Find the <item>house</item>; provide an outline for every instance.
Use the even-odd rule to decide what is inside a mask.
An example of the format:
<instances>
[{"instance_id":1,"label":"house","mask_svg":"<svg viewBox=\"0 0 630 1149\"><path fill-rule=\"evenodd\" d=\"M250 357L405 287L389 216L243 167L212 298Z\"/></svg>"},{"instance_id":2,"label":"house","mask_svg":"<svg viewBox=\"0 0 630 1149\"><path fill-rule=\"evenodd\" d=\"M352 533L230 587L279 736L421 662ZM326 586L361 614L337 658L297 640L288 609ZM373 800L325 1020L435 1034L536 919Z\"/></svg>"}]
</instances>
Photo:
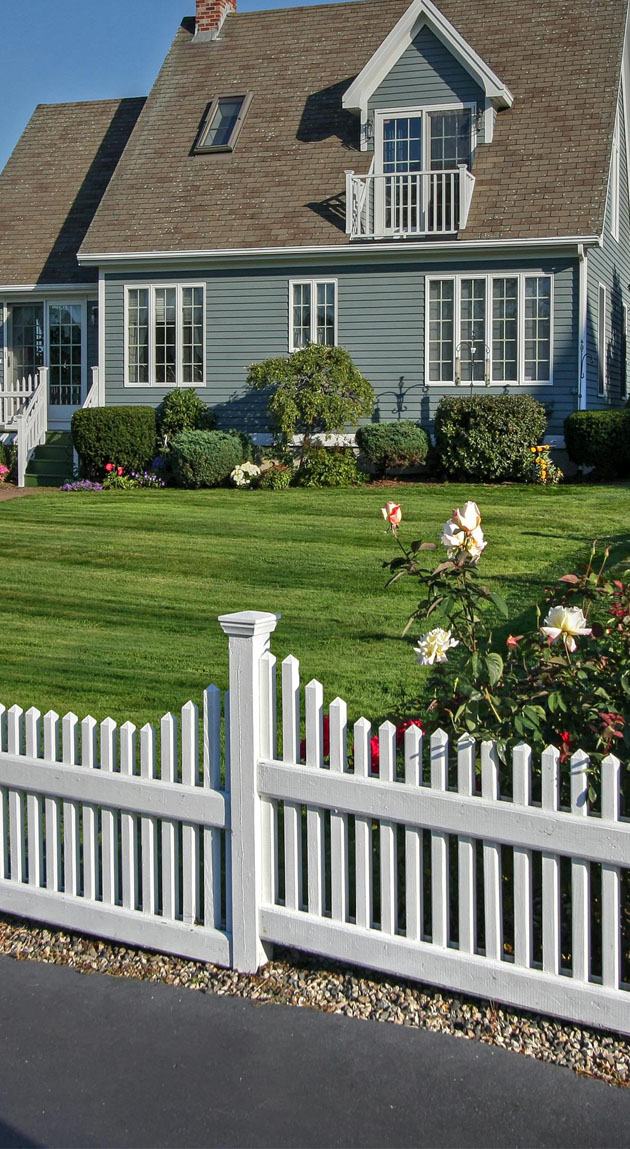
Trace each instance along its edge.
<instances>
[{"instance_id":1,"label":"house","mask_svg":"<svg viewBox=\"0 0 630 1149\"><path fill-rule=\"evenodd\" d=\"M247 364L317 341L345 346L378 395L375 419L416 418L429 428L442 395L528 390L548 406L550 439L562 446L563 420L571 410L625 403L627 311L630 289L627 0L432 0L374 0L249 13L236 12L235 0L197 0L195 17L183 21L147 100L38 107L0 178L0 428L15 429L18 408L34 435L68 427L73 409L86 404L157 404L173 386L194 387L217 411L221 425L266 433L264 404L244 386Z\"/></svg>"}]
</instances>

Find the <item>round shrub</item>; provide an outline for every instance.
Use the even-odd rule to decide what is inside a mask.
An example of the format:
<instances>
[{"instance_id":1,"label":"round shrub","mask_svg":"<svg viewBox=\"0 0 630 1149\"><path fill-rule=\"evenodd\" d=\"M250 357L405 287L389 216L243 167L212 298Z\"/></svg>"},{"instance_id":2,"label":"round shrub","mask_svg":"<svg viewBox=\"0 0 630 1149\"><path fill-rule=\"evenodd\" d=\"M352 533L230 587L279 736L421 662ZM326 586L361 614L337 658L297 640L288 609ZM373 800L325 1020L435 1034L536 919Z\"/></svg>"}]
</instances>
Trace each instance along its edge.
<instances>
[{"instance_id":1,"label":"round shrub","mask_svg":"<svg viewBox=\"0 0 630 1149\"><path fill-rule=\"evenodd\" d=\"M158 430L161 437L166 437L169 442L177 435L186 430L212 430L216 428L216 418L212 409L207 406L203 402L195 390L191 388L187 389L177 388L167 394L157 409Z\"/></svg>"},{"instance_id":2,"label":"round shrub","mask_svg":"<svg viewBox=\"0 0 630 1149\"><path fill-rule=\"evenodd\" d=\"M355 453L351 448L329 447L309 447L304 454L302 463L296 476L296 485L319 488L357 485L366 481L367 476L358 469Z\"/></svg>"},{"instance_id":3,"label":"round shrub","mask_svg":"<svg viewBox=\"0 0 630 1149\"><path fill-rule=\"evenodd\" d=\"M80 409L73 413L71 427L74 446L79 456L83 475L92 480L101 480L106 463L110 462L122 467L127 471L143 471L149 468L156 453L157 438L155 409L147 406L110 406L112 407Z\"/></svg>"},{"instance_id":4,"label":"round shrub","mask_svg":"<svg viewBox=\"0 0 630 1149\"><path fill-rule=\"evenodd\" d=\"M531 479L531 447L537 444L543 435L547 421L544 405L527 395L482 395L470 397L446 397L441 400L436 413L435 426L436 454L443 474L449 479L488 482L516 481L525 482Z\"/></svg>"},{"instance_id":5,"label":"round shrub","mask_svg":"<svg viewBox=\"0 0 630 1149\"><path fill-rule=\"evenodd\" d=\"M294 473L292 466L281 465L271 467L263 473L259 484L260 488L277 491L286 489L290 486Z\"/></svg>"},{"instance_id":6,"label":"round shrub","mask_svg":"<svg viewBox=\"0 0 630 1149\"><path fill-rule=\"evenodd\" d=\"M593 467L597 476L603 478L627 477L630 473L630 411L625 409L605 410L575 411L566 418L564 426L566 449L572 461L579 465Z\"/></svg>"},{"instance_id":7,"label":"round shrub","mask_svg":"<svg viewBox=\"0 0 630 1149\"><path fill-rule=\"evenodd\" d=\"M173 478L178 486L189 488L214 487L226 481L236 466L243 462L243 447L238 435L229 432L194 430L182 431L173 441L170 455Z\"/></svg>"},{"instance_id":8,"label":"round shrub","mask_svg":"<svg viewBox=\"0 0 630 1149\"><path fill-rule=\"evenodd\" d=\"M389 471L400 468L412 467L425 463L429 450L430 444L428 436L420 426L411 420L403 420L396 422L370 425L359 428L356 434L357 443L368 460L376 469L377 474L382 477Z\"/></svg>"}]
</instances>

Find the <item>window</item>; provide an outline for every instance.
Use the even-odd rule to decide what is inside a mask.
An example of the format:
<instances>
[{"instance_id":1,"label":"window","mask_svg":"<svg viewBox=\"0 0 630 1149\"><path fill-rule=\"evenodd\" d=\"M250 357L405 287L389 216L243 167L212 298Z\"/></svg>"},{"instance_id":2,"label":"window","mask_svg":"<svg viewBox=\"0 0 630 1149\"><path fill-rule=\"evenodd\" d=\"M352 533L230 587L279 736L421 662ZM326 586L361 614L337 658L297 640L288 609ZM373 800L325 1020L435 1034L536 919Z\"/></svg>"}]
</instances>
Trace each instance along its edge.
<instances>
[{"instance_id":1,"label":"window","mask_svg":"<svg viewBox=\"0 0 630 1149\"><path fill-rule=\"evenodd\" d=\"M461 163L471 167L473 146L473 111L471 107L461 108L427 108L403 109L391 112L376 114L376 148L382 174L401 174L413 172L455 170Z\"/></svg>"},{"instance_id":2,"label":"window","mask_svg":"<svg viewBox=\"0 0 630 1149\"><path fill-rule=\"evenodd\" d=\"M507 276L444 276L428 278L426 342L427 348L427 382L432 383L478 383L491 382L498 385L526 383L550 383L552 374L552 277L520 273Z\"/></svg>"},{"instance_id":3,"label":"window","mask_svg":"<svg viewBox=\"0 0 630 1149\"><path fill-rule=\"evenodd\" d=\"M598 360L598 395L603 397L606 393L607 378L606 355L606 289L604 285L599 284L598 309L598 333L597 338Z\"/></svg>"},{"instance_id":4,"label":"window","mask_svg":"<svg viewBox=\"0 0 630 1149\"><path fill-rule=\"evenodd\" d=\"M229 151L233 150L252 99L252 92L245 95L215 97L207 107L201 127L193 150L197 153Z\"/></svg>"},{"instance_id":5,"label":"window","mask_svg":"<svg viewBox=\"0 0 630 1149\"><path fill-rule=\"evenodd\" d=\"M166 285L126 288L126 385L187 386L203 386L205 377L204 335L205 289L203 285Z\"/></svg>"},{"instance_id":6,"label":"window","mask_svg":"<svg viewBox=\"0 0 630 1149\"><path fill-rule=\"evenodd\" d=\"M626 398L628 393L627 380L627 363L628 341L628 308L626 304L622 304L622 322L621 345L621 394L622 398Z\"/></svg>"},{"instance_id":7,"label":"window","mask_svg":"<svg viewBox=\"0 0 630 1149\"><path fill-rule=\"evenodd\" d=\"M610 178L610 223L612 236L618 241L619 237L620 195L620 148L619 115L618 112L615 122L611 161Z\"/></svg>"},{"instance_id":8,"label":"window","mask_svg":"<svg viewBox=\"0 0 630 1149\"><path fill-rule=\"evenodd\" d=\"M445 170L457 168L459 164L471 165L471 110L466 110L433 112L429 113L430 129L430 170Z\"/></svg>"},{"instance_id":9,"label":"window","mask_svg":"<svg viewBox=\"0 0 630 1149\"><path fill-rule=\"evenodd\" d=\"M313 343L333 346L337 341L336 291L336 281L320 280L307 280L305 281L292 281L289 286L290 298L290 315L289 348L291 352Z\"/></svg>"}]
</instances>

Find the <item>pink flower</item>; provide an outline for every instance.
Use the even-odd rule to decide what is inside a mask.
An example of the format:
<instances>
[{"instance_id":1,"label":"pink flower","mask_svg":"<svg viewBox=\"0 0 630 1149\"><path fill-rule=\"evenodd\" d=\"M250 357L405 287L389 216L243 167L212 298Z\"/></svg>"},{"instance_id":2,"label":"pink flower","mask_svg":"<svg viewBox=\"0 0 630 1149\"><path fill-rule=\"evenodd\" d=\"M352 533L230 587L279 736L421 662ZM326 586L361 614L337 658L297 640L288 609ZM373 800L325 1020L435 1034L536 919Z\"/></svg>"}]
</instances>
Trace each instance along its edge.
<instances>
[{"instance_id":1,"label":"pink flower","mask_svg":"<svg viewBox=\"0 0 630 1149\"><path fill-rule=\"evenodd\" d=\"M114 470L114 465L111 463L109 463L105 465L105 471L109 473Z\"/></svg>"},{"instance_id":2,"label":"pink flower","mask_svg":"<svg viewBox=\"0 0 630 1149\"><path fill-rule=\"evenodd\" d=\"M380 761L380 748L378 735L373 735L370 741L371 767L371 774L378 774Z\"/></svg>"},{"instance_id":3,"label":"pink flower","mask_svg":"<svg viewBox=\"0 0 630 1149\"><path fill-rule=\"evenodd\" d=\"M389 522L392 530L396 530L400 524L402 517L402 511L401 506L389 500L381 510L384 519Z\"/></svg>"},{"instance_id":4,"label":"pink flower","mask_svg":"<svg viewBox=\"0 0 630 1149\"><path fill-rule=\"evenodd\" d=\"M124 470L122 467L118 467L117 470L117 474L118 476L122 476L124 474Z\"/></svg>"}]
</instances>

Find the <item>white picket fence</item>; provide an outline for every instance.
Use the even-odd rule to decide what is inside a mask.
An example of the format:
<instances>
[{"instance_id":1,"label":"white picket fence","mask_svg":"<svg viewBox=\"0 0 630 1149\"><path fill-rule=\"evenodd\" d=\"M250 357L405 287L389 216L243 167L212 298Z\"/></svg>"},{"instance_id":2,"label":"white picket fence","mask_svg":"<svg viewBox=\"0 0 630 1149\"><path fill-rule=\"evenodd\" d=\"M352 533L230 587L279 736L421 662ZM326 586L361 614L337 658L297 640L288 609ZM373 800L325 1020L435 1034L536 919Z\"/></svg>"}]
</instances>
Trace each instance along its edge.
<instances>
[{"instance_id":1,"label":"white picket fence","mask_svg":"<svg viewBox=\"0 0 630 1149\"><path fill-rule=\"evenodd\" d=\"M281 699L276 698L276 662L268 647L277 616L245 611L219 619L229 639L230 689L223 699L214 686L204 692L202 719L192 702L182 708L181 727L170 713L155 730L92 720L0 708L0 910L252 972L265 962L274 943L585 1023L630 1033L630 904L630 824L622 812L621 763L611 755L602 764L597 809L588 809L588 758L577 752L563 779L557 750L548 748L536 764L527 745L517 747L505 793L499 791L500 769L494 746L463 739L452 749L442 731L426 742L417 726L408 728L398 749L395 726L385 722L378 731L379 763L373 770L370 724L362 718L349 729L344 701L332 701L325 726L322 684L312 681L301 691L298 662L290 656L281 665Z\"/></svg>"}]
</instances>

